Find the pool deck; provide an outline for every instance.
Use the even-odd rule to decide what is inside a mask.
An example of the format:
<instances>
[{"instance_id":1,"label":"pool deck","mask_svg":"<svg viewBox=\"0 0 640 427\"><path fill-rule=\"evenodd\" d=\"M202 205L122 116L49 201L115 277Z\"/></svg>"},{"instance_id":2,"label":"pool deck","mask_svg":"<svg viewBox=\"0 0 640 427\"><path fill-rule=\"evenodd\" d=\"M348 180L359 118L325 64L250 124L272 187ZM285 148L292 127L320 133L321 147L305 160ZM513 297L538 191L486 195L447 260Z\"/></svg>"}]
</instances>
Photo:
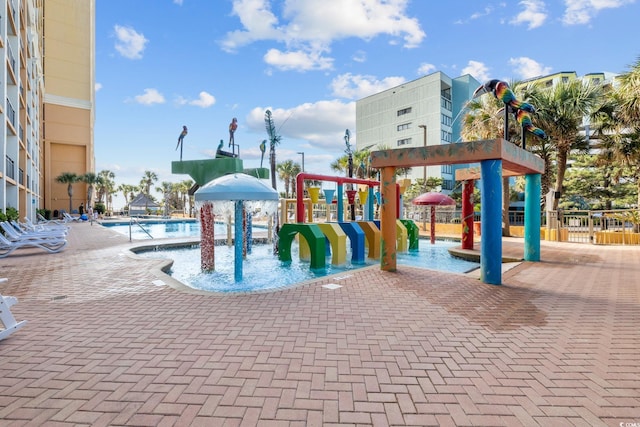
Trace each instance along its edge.
<instances>
[{"instance_id":1,"label":"pool deck","mask_svg":"<svg viewBox=\"0 0 640 427\"><path fill-rule=\"evenodd\" d=\"M49 254L36 250L19 250L0 260L0 276L10 280L0 284L0 294L18 296L19 302L10 309L18 320L27 320L29 324L0 343L0 425L272 426L355 425L612 426L640 422L640 247L541 242L542 263L521 262L503 273L503 286L484 285L471 275L451 274L406 267L392 274L373 267L276 292L230 295L177 291L159 270L163 262L130 255L128 238L96 224L71 224L68 247L61 253ZM522 239L503 239L503 254L522 258ZM341 285L336 289L325 289L326 284Z\"/></svg>"}]
</instances>

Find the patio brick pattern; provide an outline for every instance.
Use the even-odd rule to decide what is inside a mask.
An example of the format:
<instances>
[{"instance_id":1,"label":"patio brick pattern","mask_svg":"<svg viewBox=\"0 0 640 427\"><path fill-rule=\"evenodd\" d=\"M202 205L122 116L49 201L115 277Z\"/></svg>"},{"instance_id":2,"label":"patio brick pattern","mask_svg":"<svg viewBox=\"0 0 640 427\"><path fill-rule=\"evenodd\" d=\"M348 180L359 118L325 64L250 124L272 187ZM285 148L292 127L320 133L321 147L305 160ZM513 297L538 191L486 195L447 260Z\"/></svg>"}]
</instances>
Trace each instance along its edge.
<instances>
[{"instance_id":1,"label":"patio brick pattern","mask_svg":"<svg viewBox=\"0 0 640 427\"><path fill-rule=\"evenodd\" d=\"M71 224L68 248L57 255L26 249L0 260L0 276L10 280L0 285L0 294L16 296L20 302L11 308L15 318L29 323L0 344L0 425L272 426L357 425L549 426L554 425L616 426L640 421L640 248L542 242L541 263L524 263L503 273L503 286L484 285L474 277L401 266L394 274L372 267L273 292L226 295L179 290L158 270L166 262L131 256L129 239L97 224ZM521 239L504 239L504 255L522 256ZM321 286L330 282L343 286L332 291Z\"/></svg>"}]
</instances>

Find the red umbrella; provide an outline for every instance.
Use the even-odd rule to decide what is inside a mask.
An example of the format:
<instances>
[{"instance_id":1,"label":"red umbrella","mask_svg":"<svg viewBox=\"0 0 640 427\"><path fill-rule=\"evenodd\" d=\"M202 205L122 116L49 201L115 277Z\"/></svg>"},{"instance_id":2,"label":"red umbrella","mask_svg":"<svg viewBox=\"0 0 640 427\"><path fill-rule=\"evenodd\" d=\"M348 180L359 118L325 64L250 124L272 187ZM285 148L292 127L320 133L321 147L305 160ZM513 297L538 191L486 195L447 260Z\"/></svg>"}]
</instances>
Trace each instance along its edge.
<instances>
[{"instance_id":1,"label":"red umbrella","mask_svg":"<svg viewBox=\"0 0 640 427\"><path fill-rule=\"evenodd\" d=\"M427 206L431 206L431 228L430 233L431 243L434 244L435 242L435 224L436 220L435 211L436 206L450 206L455 205L455 201L451 198L443 193L433 192L428 192L416 197L412 200L412 204L416 205Z\"/></svg>"}]
</instances>

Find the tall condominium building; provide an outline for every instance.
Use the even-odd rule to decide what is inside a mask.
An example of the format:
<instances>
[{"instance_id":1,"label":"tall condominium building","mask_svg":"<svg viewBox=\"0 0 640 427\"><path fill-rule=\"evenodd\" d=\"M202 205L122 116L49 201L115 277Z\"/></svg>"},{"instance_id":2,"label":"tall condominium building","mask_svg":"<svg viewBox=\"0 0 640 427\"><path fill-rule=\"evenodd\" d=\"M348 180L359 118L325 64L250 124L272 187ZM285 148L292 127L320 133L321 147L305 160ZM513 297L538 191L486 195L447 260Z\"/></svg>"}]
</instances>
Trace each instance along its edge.
<instances>
[{"instance_id":1,"label":"tall condominium building","mask_svg":"<svg viewBox=\"0 0 640 427\"><path fill-rule=\"evenodd\" d=\"M0 146L5 159L0 165L0 212L10 208L18 209L20 216L34 218L36 209L69 210L69 198L66 184L57 183L55 178L66 171L80 175L94 171L93 127L94 119L94 104L95 0L0 0L0 55L4 57L6 66L0 70L0 87L4 95L0 104ZM74 183L74 206L86 200L86 185Z\"/></svg>"},{"instance_id":2,"label":"tall condominium building","mask_svg":"<svg viewBox=\"0 0 640 427\"><path fill-rule=\"evenodd\" d=\"M469 75L452 78L441 72L431 74L356 101L356 149L397 148L428 146L451 143L460 141L461 120L467 103L480 83ZM442 191L447 193L454 189L455 166L449 165L412 168L406 178L414 179L443 178Z\"/></svg>"}]
</instances>

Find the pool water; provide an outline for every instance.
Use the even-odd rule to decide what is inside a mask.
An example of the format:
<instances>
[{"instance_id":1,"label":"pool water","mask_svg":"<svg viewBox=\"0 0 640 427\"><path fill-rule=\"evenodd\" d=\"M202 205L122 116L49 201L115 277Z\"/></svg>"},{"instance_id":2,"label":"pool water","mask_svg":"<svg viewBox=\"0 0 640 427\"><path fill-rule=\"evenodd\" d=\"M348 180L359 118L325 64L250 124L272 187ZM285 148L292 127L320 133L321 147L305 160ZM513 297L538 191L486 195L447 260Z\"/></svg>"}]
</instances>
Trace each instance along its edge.
<instances>
[{"instance_id":1,"label":"pool water","mask_svg":"<svg viewBox=\"0 0 640 427\"><path fill-rule=\"evenodd\" d=\"M155 239L191 237L200 238L200 223L197 221L184 221L180 222L172 221L173 222L151 223L147 222L133 223L130 227L129 223L123 224L113 224L103 223L102 225L107 227L119 233L129 236L131 230L131 239L150 240L148 233ZM224 238L227 234L227 228L226 224L216 222L214 232L216 237Z\"/></svg>"},{"instance_id":2,"label":"pool water","mask_svg":"<svg viewBox=\"0 0 640 427\"><path fill-rule=\"evenodd\" d=\"M286 263L279 260L273 253L273 246L269 244L253 245L252 253L248 255L243 264L243 279L239 282L234 281L234 246L215 246L215 272L202 272L200 266L200 247L170 248L153 251L139 252L140 256L154 258L170 258L175 262L168 273L175 279L195 289L218 292L246 292L270 290L289 286L328 275L350 271L370 265L379 265L379 260L368 260L364 265L346 265L338 267L331 265L330 257L327 258L326 269L319 271L311 271L308 262L299 261L298 247L295 243L292 247L292 261ZM459 246L459 243L438 241L432 246L428 240L420 239L418 252L397 253L397 265L405 265L449 272L464 273L478 268L480 264L453 257L448 252L448 247ZM349 253L346 259L350 259Z\"/></svg>"}]
</instances>

